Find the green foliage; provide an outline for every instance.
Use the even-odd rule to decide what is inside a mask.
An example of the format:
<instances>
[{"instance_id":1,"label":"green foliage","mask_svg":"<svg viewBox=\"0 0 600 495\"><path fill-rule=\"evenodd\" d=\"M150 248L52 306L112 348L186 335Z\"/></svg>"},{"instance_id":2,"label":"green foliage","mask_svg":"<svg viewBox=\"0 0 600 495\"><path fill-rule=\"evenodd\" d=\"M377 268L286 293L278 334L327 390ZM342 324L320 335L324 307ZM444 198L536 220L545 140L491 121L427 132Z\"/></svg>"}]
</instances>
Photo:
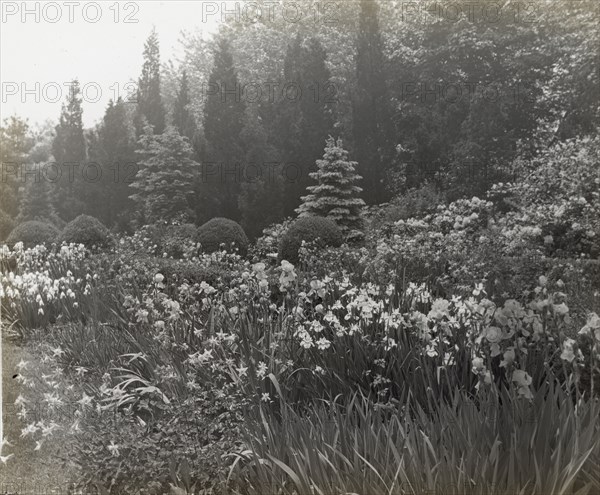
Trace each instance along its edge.
<instances>
[{"instance_id":1,"label":"green foliage","mask_svg":"<svg viewBox=\"0 0 600 495\"><path fill-rule=\"evenodd\" d=\"M136 192L131 197L139 206L146 223L158 221L179 220L189 220L194 216L191 207L194 194L194 182L201 166L192 158L193 150L188 140L181 136L174 127L169 126L164 133L159 135L145 134L140 138L140 153L144 159L140 162L140 167L131 186Z\"/></svg>"},{"instance_id":2,"label":"green foliage","mask_svg":"<svg viewBox=\"0 0 600 495\"><path fill-rule=\"evenodd\" d=\"M134 208L133 202L129 197L133 192L130 186L138 169L138 158L135 153L135 134L128 109L128 104L119 97L116 102L110 100L106 109L102 122L97 128L88 133L88 150L90 162L98 164L102 169L102 174L97 181L91 181L85 185L87 191L86 206L86 212L95 216L107 226L111 228L116 225L122 226L128 220L132 220Z\"/></svg>"},{"instance_id":3,"label":"green foliage","mask_svg":"<svg viewBox=\"0 0 600 495\"><path fill-rule=\"evenodd\" d=\"M29 127L26 121L15 116L5 119L0 127L0 162L2 165L2 177L0 177L0 210L5 212L13 218L18 214L18 193L20 185L20 168L26 160L26 156L30 146L28 137Z\"/></svg>"},{"instance_id":4,"label":"green foliage","mask_svg":"<svg viewBox=\"0 0 600 495\"><path fill-rule=\"evenodd\" d=\"M341 245L343 241L343 237L342 232L333 220L327 218L317 217L304 217L296 220L289 228L283 237L279 246L279 259L286 260L292 263L298 262L299 250L303 242L314 243L321 248L329 246L336 247Z\"/></svg>"},{"instance_id":5,"label":"green foliage","mask_svg":"<svg viewBox=\"0 0 600 495\"><path fill-rule=\"evenodd\" d=\"M15 222L7 213L0 209L0 242L4 241L12 231L15 225Z\"/></svg>"},{"instance_id":6,"label":"green foliage","mask_svg":"<svg viewBox=\"0 0 600 495\"><path fill-rule=\"evenodd\" d=\"M179 259L183 257L190 249L195 250L193 244L196 242L197 228L194 224L184 224L180 225L172 225L167 227L159 240L159 252L173 258Z\"/></svg>"},{"instance_id":7,"label":"green foliage","mask_svg":"<svg viewBox=\"0 0 600 495\"><path fill-rule=\"evenodd\" d=\"M218 217L210 220L197 229L196 241L200 243L203 252L210 253L222 249L223 244L226 250L238 249L241 255L245 255L247 251L249 242L247 237L242 227L235 221L225 218Z\"/></svg>"},{"instance_id":8,"label":"green foliage","mask_svg":"<svg viewBox=\"0 0 600 495\"><path fill-rule=\"evenodd\" d=\"M451 403L432 401L433 414L429 415L419 408L413 413L408 412L411 405L410 396L396 404L382 405L367 396L356 394L343 401L339 398L316 402L304 413L289 403L282 404L280 417L261 408L260 419L246 422L247 443L253 446L250 454L238 456L240 461L236 466L237 481L247 494L258 495L264 492L264 485L281 494L309 493L312 488L319 493L447 494L458 490L462 493L571 493L578 489L592 492L599 487L595 466L600 450L600 440L589 437L600 428L598 403L594 401L575 403L568 394L551 384L542 387L529 402L497 390L475 400L462 392L455 392ZM557 431L573 433L556 435Z\"/></svg>"},{"instance_id":9,"label":"green foliage","mask_svg":"<svg viewBox=\"0 0 600 495\"><path fill-rule=\"evenodd\" d=\"M71 84L66 103L62 107L59 123L55 128L56 132L52 145L52 154L60 169L64 171L63 166L69 163L72 168L69 174L63 174L61 180L57 181L57 194L56 203L59 216L67 221L71 220L84 211L87 191L86 184L82 179L82 170L87 156L82 117L82 99L80 86L78 81L74 80Z\"/></svg>"},{"instance_id":10,"label":"green foliage","mask_svg":"<svg viewBox=\"0 0 600 495\"><path fill-rule=\"evenodd\" d=\"M187 72L184 68L182 75L179 89L173 112L173 124L178 130L180 135L187 137L193 144L196 134L196 124L190 110L190 105L189 86L188 81Z\"/></svg>"},{"instance_id":11,"label":"green foliage","mask_svg":"<svg viewBox=\"0 0 600 495\"><path fill-rule=\"evenodd\" d=\"M387 87L388 77L386 73L387 61L384 52L384 45L379 25L379 2L371 0L360 0L360 11L356 44L356 93L353 103L353 136L354 152L358 162L358 171L364 179L365 197L368 204L378 204L390 197L383 182L386 171L390 166L394 155L393 123L390 117L391 102Z\"/></svg>"},{"instance_id":12,"label":"green foliage","mask_svg":"<svg viewBox=\"0 0 600 495\"><path fill-rule=\"evenodd\" d=\"M161 97L160 76L160 57L158 36L154 28L145 43L143 55L144 61L141 75L138 82L137 101L137 105L135 119L135 124L138 138L145 131L145 125L151 126L153 134L162 134L165 129L165 112Z\"/></svg>"},{"instance_id":13,"label":"green foliage","mask_svg":"<svg viewBox=\"0 0 600 495\"><path fill-rule=\"evenodd\" d=\"M226 95L224 91L238 91L240 86L228 38L222 36L215 42L214 55L214 64L208 81L209 87L217 88L217 91L211 91L206 98L203 127L206 140L206 147L202 154L203 163L206 166L200 189L200 199L202 203L202 219L220 216L240 220L240 214L238 202L242 182L238 177L240 164L244 163L245 152L242 148L241 134L244 126L246 105L244 98L230 94Z\"/></svg>"},{"instance_id":14,"label":"green foliage","mask_svg":"<svg viewBox=\"0 0 600 495\"><path fill-rule=\"evenodd\" d=\"M21 191L19 207L19 213L17 217L17 222L22 223L27 221L36 220L52 223L56 225L60 222L56 211L53 191L50 182L44 179L41 180L32 180L27 182Z\"/></svg>"},{"instance_id":15,"label":"green foliage","mask_svg":"<svg viewBox=\"0 0 600 495\"><path fill-rule=\"evenodd\" d=\"M362 220L361 215L365 202L358 197L362 189L354 184L362 178L354 172L357 164L348 160L348 152L344 149L341 139L335 140L330 136L326 143L325 153L322 160L317 161L318 171L310 174L310 177L318 181L318 185L308 187L309 195L302 197L303 204L297 210L300 218L313 216L330 218L335 221L346 237L355 239L361 236Z\"/></svg>"},{"instance_id":16,"label":"green foliage","mask_svg":"<svg viewBox=\"0 0 600 495\"><path fill-rule=\"evenodd\" d=\"M327 64L327 54L319 40L313 36L306 38L299 33L288 45L283 65L283 78L297 89L299 96L293 98L285 94L278 95L278 100L271 110L275 115L265 115L265 120L274 136L273 141L276 145L284 163L294 165L287 171L293 179L284 182L283 212L285 216L293 214L294 209L298 207L301 196L310 184L309 174L314 170L314 161L322 152L322 144L333 130L334 120L335 99L336 87L330 82L331 74Z\"/></svg>"},{"instance_id":17,"label":"green foliage","mask_svg":"<svg viewBox=\"0 0 600 495\"><path fill-rule=\"evenodd\" d=\"M498 223L500 228L507 232L512 232L514 237L524 237L518 232L534 229L540 234L531 241L548 255L562 257L585 255L592 258L600 258L600 176L599 172L600 136L566 140L542 151L535 158L518 160L513 166L518 179L511 183L494 185L489 194L507 210Z\"/></svg>"},{"instance_id":18,"label":"green foliage","mask_svg":"<svg viewBox=\"0 0 600 495\"><path fill-rule=\"evenodd\" d=\"M109 245L111 241L110 231L96 218L86 215L80 215L67 224L64 228L60 237L61 241L67 243L82 244L88 248L97 247L105 247Z\"/></svg>"},{"instance_id":19,"label":"green foliage","mask_svg":"<svg viewBox=\"0 0 600 495\"><path fill-rule=\"evenodd\" d=\"M27 221L15 227L6 240L7 245L11 247L17 243L22 242L25 248L30 248L39 245L49 245L58 241L60 233L52 224L46 223L39 221Z\"/></svg>"}]
</instances>

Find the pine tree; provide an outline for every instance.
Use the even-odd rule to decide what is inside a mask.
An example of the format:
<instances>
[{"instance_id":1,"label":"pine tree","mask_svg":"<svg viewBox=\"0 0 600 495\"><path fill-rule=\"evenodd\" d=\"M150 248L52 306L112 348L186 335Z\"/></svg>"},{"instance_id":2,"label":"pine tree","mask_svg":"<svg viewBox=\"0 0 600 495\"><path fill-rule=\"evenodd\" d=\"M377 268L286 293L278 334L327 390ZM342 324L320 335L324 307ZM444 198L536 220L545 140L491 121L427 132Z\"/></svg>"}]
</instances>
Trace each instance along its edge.
<instances>
[{"instance_id":1,"label":"pine tree","mask_svg":"<svg viewBox=\"0 0 600 495\"><path fill-rule=\"evenodd\" d=\"M160 57L158 36L154 28L145 44L143 56L144 60L141 77L139 79L137 97L137 108L135 120L136 131L138 138L142 133L146 124L152 126L154 134L161 134L165 128L165 112L161 96L160 75Z\"/></svg>"},{"instance_id":2,"label":"pine tree","mask_svg":"<svg viewBox=\"0 0 600 495\"><path fill-rule=\"evenodd\" d=\"M71 84L66 104L63 104L58 126L56 126L56 133L52 146L52 153L56 162L62 173L61 178L56 182L57 190L58 212L63 219L70 220L83 213L86 194L85 185L81 179L86 157L86 145L83 127L81 99L79 82L75 79Z\"/></svg>"},{"instance_id":3,"label":"pine tree","mask_svg":"<svg viewBox=\"0 0 600 495\"><path fill-rule=\"evenodd\" d=\"M238 175L244 159L245 153L241 144L241 136L244 124L246 106L242 98L232 93L239 91L239 84L234 64L229 41L225 38L220 38L217 43L214 55L214 65L209 80L209 87L219 89L208 95L204 110L204 128L206 147L202 154L206 173L202 183L201 207L206 217L223 216L236 221L240 221L239 199L241 184Z\"/></svg>"},{"instance_id":4,"label":"pine tree","mask_svg":"<svg viewBox=\"0 0 600 495\"><path fill-rule=\"evenodd\" d=\"M389 102L384 69L385 61L378 17L378 0L361 0L361 6L357 50L357 92L353 107L354 137L354 150L360 167L359 171L364 179L365 198L369 204L376 204L385 201L387 196L383 182L386 170L391 164L394 149L390 139L392 124L388 111Z\"/></svg>"},{"instance_id":5,"label":"pine tree","mask_svg":"<svg viewBox=\"0 0 600 495\"><path fill-rule=\"evenodd\" d=\"M358 196L363 189L354 184L362 178L354 172L358 163L348 160L348 153L343 147L342 139L335 140L330 136L326 142L325 152L322 160L317 161L318 171L310 174L311 178L318 181L318 185L308 187L309 195L302 197L303 204L296 210L300 217L311 216L329 217L335 221L342 230L347 238L358 238L362 224L361 211L365 204Z\"/></svg>"},{"instance_id":6,"label":"pine tree","mask_svg":"<svg viewBox=\"0 0 600 495\"><path fill-rule=\"evenodd\" d=\"M192 159L193 151L191 146L187 140L181 136L173 126L168 126L163 134L155 135L151 133L151 126L146 126L147 133L142 135L139 142L140 147L138 151L143 157L135 179L131 186L136 192L131 196L145 216L144 221L148 223L163 220L176 220L191 221L193 216L191 208L194 191L194 182L198 173L200 165Z\"/></svg>"}]
</instances>

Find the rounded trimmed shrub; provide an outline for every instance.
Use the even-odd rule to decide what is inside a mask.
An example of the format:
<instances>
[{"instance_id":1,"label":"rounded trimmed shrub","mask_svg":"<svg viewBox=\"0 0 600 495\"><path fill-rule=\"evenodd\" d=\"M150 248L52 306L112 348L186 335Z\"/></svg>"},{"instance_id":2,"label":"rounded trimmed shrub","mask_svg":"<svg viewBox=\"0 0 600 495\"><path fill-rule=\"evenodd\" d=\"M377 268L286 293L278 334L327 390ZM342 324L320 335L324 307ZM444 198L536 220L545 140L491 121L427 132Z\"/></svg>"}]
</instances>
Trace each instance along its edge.
<instances>
[{"instance_id":1,"label":"rounded trimmed shrub","mask_svg":"<svg viewBox=\"0 0 600 495\"><path fill-rule=\"evenodd\" d=\"M6 243L12 248L16 243L21 242L23 243L25 248L31 248L38 245L49 244L59 241L58 240L60 233L53 225L39 221L27 221L17 226L13 229L8 237Z\"/></svg>"},{"instance_id":2,"label":"rounded trimmed shrub","mask_svg":"<svg viewBox=\"0 0 600 495\"><path fill-rule=\"evenodd\" d=\"M0 242L1 242L8 238L9 235L14 228L15 224L14 220L6 213L0 209Z\"/></svg>"},{"instance_id":3,"label":"rounded trimmed shrub","mask_svg":"<svg viewBox=\"0 0 600 495\"><path fill-rule=\"evenodd\" d=\"M61 237L61 242L80 244L90 247L94 246L99 247L106 247L110 242L110 231L97 219L87 215L79 215L64 227Z\"/></svg>"},{"instance_id":4,"label":"rounded trimmed shrub","mask_svg":"<svg viewBox=\"0 0 600 495\"><path fill-rule=\"evenodd\" d=\"M286 260L292 263L298 263L298 253L303 241L313 243L320 247L340 247L343 241L343 235L340 229L334 221L328 218L320 217L303 217L298 219L292 224L284 235L279 246L279 256L280 260Z\"/></svg>"},{"instance_id":5,"label":"rounded trimmed shrub","mask_svg":"<svg viewBox=\"0 0 600 495\"><path fill-rule=\"evenodd\" d=\"M238 249L240 254L245 255L248 249L249 241L242 227L236 222L232 220L224 218L213 218L197 229L196 241L201 244L203 252L211 253L220 250L223 243L228 251L234 246Z\"/></svg>"}]
</instances>

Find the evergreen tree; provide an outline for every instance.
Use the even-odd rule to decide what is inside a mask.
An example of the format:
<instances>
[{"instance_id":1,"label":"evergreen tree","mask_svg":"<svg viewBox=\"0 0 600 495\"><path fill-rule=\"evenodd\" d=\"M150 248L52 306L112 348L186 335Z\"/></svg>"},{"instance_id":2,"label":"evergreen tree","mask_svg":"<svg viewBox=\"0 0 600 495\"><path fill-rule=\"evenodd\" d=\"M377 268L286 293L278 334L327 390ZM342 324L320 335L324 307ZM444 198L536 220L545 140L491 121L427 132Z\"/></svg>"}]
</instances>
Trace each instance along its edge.
<instances>
[{"instance_id":1,"label":"evergreen tree","mask_svg":"<svg viewBox=\"0 0 600 495\"><path fill-rule=\"evenodd\" d=\"M55 208L51 182L42 177L33 177L27 177L24 185L21 189L19 208L19 213L17 217L17 223L22 223L27 221L36 220L57 224L59 220ZM41 168L43 164L36 164Z\"/></svg>"},{"instance_id":2,"label":"evergreen tree","mask_svg":"<svg viewBox=\"0 0 600 495\"><path fill-rule=\"evenodd\" d=\"M75 79L71 85L66 104L63 104L58 126L56 126L56 133L52 146L52 154L62 174L56 184L57 190L58 212L63 219L70 220L84 212L84 204L83 200L86 196L85 186L81 178L86 158L86 147L82 119L82 109L79 82Z\"/></svg>"},{"instance_id":3,"label":"evergreen tree","mask_svg":"<svg viewBox=\"0 0 600 495\"><path fill-rule=\"evenodd\" d=\"M241 214L241 224L249 237L254 238L260 235L264 228L281 220L281 216L283 200L283 176L281 164L277 150L269 143L268 136L256 106L249 108L247 112L247 120L242 134L243 144L246 151L244 166L241 176L241 189L239 203Z\"/></svg>"},{"instance_id":4,"label":"evergreen tree","mask_svg":"<svg viewBox=\"0 0 600 495\"><path fill-rule=\"evenodd\" d=\"M362 178L354 172L358 163L348 160L348 153L343 147L342 139L335 140L331 136L327 140L323 159L317 161L318 171L310 174L311 178L318 181L317 185L308 187L309 195L302 197L303 204L296 211L300 217L311 216L329 217L335 221L347 237L356 238L359 234L362 225L361 212L365 204L358 196L363 189L354 184Z\"/></svg>"},{"instance_id":5,"label":"evergreen tree","mask_svg":"<svg viewBox=\"0 0 600 495\"><path fill-rule=\"evenodd\" d=\"M138 169L138 158L135 152L134 132L127 111L126 105L120 97L116 102L110 101L98 134L101 160L104 171L102 178L102 195L105 201L102 218L98 216L105 225L111 226L117 223L122 224L128 220L124 218L132 205L129 197L132 193L130 185L133 180Z\"/></svg>"},{"instance_id":6,"label":"evergreen tree","mask_svg":"<svg viewBox=\"0 0 600 495\"><path fill-rule=\"evenodd\" d=\"M354 149L360 167L359 171L364 178L365 198L370 205L384 202L387 196L383 182L386 170L390 164L394 148L389 137L393 127L388 112L389 101L386 86L385 61L378 17L378 0L361 0L357 49L357 92L353 108L354 142Z\"/></svg>"},{"instance_id":7,"label":"evergreen tree","mask_svg":"<svg viewBox=\"0 0 600 495\"><path fill-rule=\"evenodd\" d=\"M204 129L206 146L202 154L204 167L201 188L201 207L207 220L218 215L237 221L241 220L238 202L241 187L239 173L242 166L245 154L241 144L241 135L244 124L246 105L238 93L239 85L229 42L226 38L220 38L217 43L214 55L214 65L209 80L209 87L218 89L207 96L204 112Z\"/></svg>"},{"instance_id":8,"label":"evergreen tree","mask_svg":"<svg viewBox=\"0 0 600 495\"><path fill-rule=\"evenodd\" d=\"M194 119L190 111L190 106L191 102L189 92L189 86L187 72L184 68L182 75L179 90L178 90L173 112L173 124L178 130L181 136L187 137L193 145L196 136L196 127Z\"/></svg>"},{"instance_id":9,"label":"evergreen tree","mask_svg":"<svg viewBox=\"0 0 600 495\"><path fill-rule=\"evenodd\" d=\"M131 196L145 216L144 221L148 223L163 220L176 220L189 221L193 220L191 206L194 193L194 182L199 169L199 164L192 159L193 151L188 141L180 135L174 127L168 126L164 133L159 135L152 134L151 127L147 126L146 133L141 136L139 143L140 147L138 151L143 157L135 179L131 186L136 192Z\"/></svg>"},{"instance_id":10,"label":"evergreen tree","mask_svg":"<svg viewBox=\"0 0 600 495\"><path fill-rule=\"evenodd\" d=\"M322 151L321 144L333 130L333 113L332 102L328 94L330 73L326 66L326 54L319 41L315 38L305 41L299 34L288 48L284 64L284 77L287 85L294 86L300 91L295 95L284 95L280 103L279 116L276 121L277 127L274 132L279 136L278 143L285 163L298 167L296 177L290 176L286 182L284 212L285 217L290 215L299 204L301 195L310 183L309 174L314 168L314 157L320 155Z\"/></svg>"},{"instance_id":11,"label":"evergreen tree","mask_svg":"<svg viewBox=\"0 0 600 495\"><path fill-rule=\"evenodd\" d=\"M14 219L18 212L18 198L19 184L21 180L21 174L23 166L26 160L26 156L29 146L27 137L29 128L27 122L15 116L5 119L2 126L0 126L0 163L2 166L2 177L0 177L0 211L4 211L9 217Z\"/></svg>"},{"instance_id":12,"label":"evergreen tree","mask_svg":"<svg viewBox=\"0 0 600 495\"><path fill-rule=\"evenodd\" d=\"M161 96L160 75L160 60L158 36L154 28L145 44L143 56L144 60L141 77L139 79L137 95L137 109L135 121L136 130L138 138L142 133L146 124L152 126L154 134L161 134L165 128L165 112Z\"/></svg>"}]
</instances>

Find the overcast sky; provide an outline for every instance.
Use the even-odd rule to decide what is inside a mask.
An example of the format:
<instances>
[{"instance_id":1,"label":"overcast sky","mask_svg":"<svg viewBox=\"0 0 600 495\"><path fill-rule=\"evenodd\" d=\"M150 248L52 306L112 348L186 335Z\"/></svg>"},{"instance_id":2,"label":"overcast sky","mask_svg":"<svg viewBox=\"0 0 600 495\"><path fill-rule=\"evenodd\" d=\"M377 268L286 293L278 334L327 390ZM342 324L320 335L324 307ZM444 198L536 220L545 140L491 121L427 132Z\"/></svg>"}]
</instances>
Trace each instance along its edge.
<instances>
[{"instance_id":1,"label":"overcast sky","mask_svg":"<svg viewBox=\"0 0 600 495\"><path fill-rule=\"evenodd\" d=\"M220 9L221 1L201 0L136 1L136 2L105 0L97 2L75 1L56 1L28 2L0 0L2 15L0 27L0 78L2 85L0 115L1 119L14 114L28 118L31 124L49 119L58 120L61 105L69 90L64 84L77 77L85 91L83 95L84 125L89 127L102 118L109 99L118 96L127 97L127 83L138 78L141 70L143 46L153 26L157 29L161 46L161 58L163 62L174 56L179 50L178 40L182 29L189 31L200 29L206 32L214 32L222 18L220 10L213 14L212 9Z\"/></svg>"}]
</instances>

